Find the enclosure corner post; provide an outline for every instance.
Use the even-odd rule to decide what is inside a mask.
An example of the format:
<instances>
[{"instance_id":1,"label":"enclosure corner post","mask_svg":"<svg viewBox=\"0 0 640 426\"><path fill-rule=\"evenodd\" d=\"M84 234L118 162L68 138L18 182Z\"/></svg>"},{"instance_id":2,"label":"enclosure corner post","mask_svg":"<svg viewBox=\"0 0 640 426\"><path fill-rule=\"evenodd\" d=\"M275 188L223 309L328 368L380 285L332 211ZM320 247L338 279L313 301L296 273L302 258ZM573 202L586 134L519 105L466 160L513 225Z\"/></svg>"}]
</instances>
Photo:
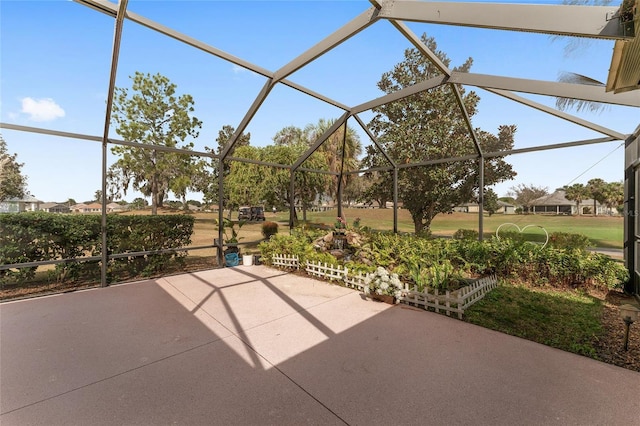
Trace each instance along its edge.
<instances>
[{"instance_id":1,"label":"enclosure corner post","mask_svg":"<svg viewBox=\"0 0 640 426\"><path fill-rule=\"evenodd\" d=\"M393 232L396 233L398 232L398 167L394 165L393 174L393 203L394 207L393 218Z\"/></svg>"},{"instance_id":2,"label":"enclosure corner post","mask_svg":"<svg viewBox=\"0 0 640 426\"><path fill-rule=\"evenodd\" d=\"M223 263L223 241L224 231L223 227L224 219L224 213L223 209L224 205L223 201L224 199L224 161L221 155L219 159L218 168L218 238L216 246L217 246L216 252L217 256L217 265L222 267Z\"/></svg>"},{"instance_id":3,"label":"enclosure corner post","mask_svg":"<svg viewBox=\"0 0 640 426\"><path fill-rule=\"evenodd\" d=\"M484 171L485 165L484 156L479 156L479 187L478 196L479 212L478 223L479 241L483 241L483 224L484 202Z\"/></svg>"},{"instance_id":4,"label":"enclosure corner post","mask_svg":"<svg viewBox=\"0 0 640 426\"><path fill-rule=\"evenodd\" d=\"M289 219L289 231L290 233L294 230L295 208L295 197L294 193L295 189L295 171L292 167L291 171L290 182L289 202L290 206Z\"/></svg>"}]
</instances>

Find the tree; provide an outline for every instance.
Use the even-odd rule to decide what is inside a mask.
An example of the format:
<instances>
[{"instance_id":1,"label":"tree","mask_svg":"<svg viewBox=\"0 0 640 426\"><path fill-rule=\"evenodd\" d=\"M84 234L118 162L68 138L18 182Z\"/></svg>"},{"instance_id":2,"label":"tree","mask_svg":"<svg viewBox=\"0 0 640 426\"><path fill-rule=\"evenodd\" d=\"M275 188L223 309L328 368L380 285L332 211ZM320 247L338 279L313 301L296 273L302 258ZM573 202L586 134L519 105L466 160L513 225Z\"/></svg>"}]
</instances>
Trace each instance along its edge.
<instances>
[{"instance_id":1,"label":"tree","mask_svg":"<svg viewBox=\"0 0 640 426\"><path fill-rule=\"evenodd\" d=\"M375 115L370 125L378 140L393 160L400 165L442 158L472 155L476 152L463 114L449 85L447 85L375 108ZM477 161L461 161L428 166L400 168L398 176L398 197L411 214L416 234L429 227L436 214L452 211L453 207L476 198L478 194L479 175ZM414 47L405 51L403 60L390 71L383 74L377 86L386 93L391 93L440 75L440 71ZM499 126L498 136L476 128L476 133L483 150L495 152L512 149L515 126ZM485 185L489 186L516 176L511 166L500 157L485 160ZM470 118L475 114L479 98L475 92L465 93L464 89L460 87L463 103ZM422 35L422 41L447 67L451 61L444 53L438 50L434 39ZM377 185L392 188L391 173L379 173L383 180ZM380 155L374 154L375 158L365 161L373 166L387 166ZM454 71L467 72L473 63L470 58Z\"/></svg>"},{"instance_id":2,"label":"tree","mask_svg":"<svg viewBox=\"0 0 640 426\"><path fill-rule=\"evenodd\" d=\"M145 199L140 197L136 197L131 204L131 208L137 210L141 210L148 206L148 201Z\"/></svg>"},{"instance_id":3,"label":"tree","mask_svg":"<svg viewBox=\"0 0 640 426\"><path fill-rule=\"evenodd\" d=\"M490 188L485 191L484 196L484 201L483 206L484 210L488 212L489 216L494 215L500 207L497 195L493 189Z\"/></svg>"},{"instance_id":4,"label":"tree","mask_svg":"<svg viewBox=\"0 0 640 426\"><path fill-rule=\"evenodd\" d=\"M603 203L603 194L606 183L603 179L599 178L595 178L588 181L586 185L590 195L593 200L593 212L596 217L597 215L597 202Z\"/></svg>"},{"instance_id":5,"label":"tree","mask_svg":"<svg viewBox=\"0 0 640 426\"><path fill-rule=\"evenodd\" d=\"M579 182L570 186L565 186L565 196L568 200L576 202L576 208L578 212L578 216L582 214L580 205L583 201L589 197L589 189Z\"/></svg>"},{"instance_id":6,"label":"tree","mask_svg":"<svg viewBox=\"0 0 640 426\"><path fill-rule=\"evenodd\" d=\"M27 178L22 174L21 169L24 164L16 162L17 154L9 154L7 145L1 134L0 136L0 202L12 198L22 198L26 195Z\"/></svg>"},{"instance_id":7,"label":"tree","mask_svg":"<svg viewBox=\"0 0 640 426\"><path fill-rule=\"evenodd\" d=\"M168 78L159 74L152 75L136 72L132 79L132 96L126 88L116 88L114 97L113 116L116 126L116 132L127 141L154 146L163 146L190 150L193 146L192 142L184 142L189 137L197 137L201 123L196 117L192 116L194 101L190 95L176 95L177 86L170 82ZM152 214L157 214L157 208L162 206L164 200L170 190L177 191L182 196L181 190L190 186L189 181L193 171L194 158L188 155L127 146L115 146L111 151L121 157L110 167L110 184L114 185L125 193L130 184L146 196L151 196L152 204ZM177 179L182 179L180 185L170 186Z\"/></svg>"},{"instance_id":8,"label":"tree","mask_svg":"<svg viewBox=\"0 0 640 426\"><path fill-rule=\"evenodd\" d=\"M528 185L520 184L511 188L509 194L515 198L517 204L521 205L525 211L525 212L529 212L532 202L548 194L548 187L537 187L532 184Z\"/></svg>"},{"instance_id":9,"label":"tree","mask_svg":"<svg viewBox=\"0 0 640 426\"><path fill-rule=\"evenodd\" d=\"M326 187L329 179L326 174L314 173L302 171L296 171L294 175L294 205L302 207L303 213L303 219L306 219L306 211L315 199ZM265 200L267 204L272 205L290 207L291 194L290 189L291 170L271 167L265 171L263 183ZM292 145L276 145L268 146L263 149L263 161L282 164L293 164L308 147L304 142ZM317 170L327 170L328 167L325 156L316 151L303 163L301 167ZM297 218L297 214L294 209L294 217Z\"/></svg>"},{"instance_id":10,"label":"tree","mask_svg":"<svg viewBox=\"0 0 640 426\"><path fill-rule=\"evenodd\" d=\"M199 179L200 183L199 187L204 195L204 200L206 204L218 203L218 194L219 182L218 180L219 160L214 158L209 165L210 173L204 167L199 175ZM215 154L221 154L235 132L235 127L228 125L224 125L219 131L216 140L216 147L212 148L205 146L205 150ZM229 151L229 155L233 156L236 150L241 147L250 145L250 133L242 133L238 138L233 149ZM225 176L229 174L230 162L226 160L224 164ZM227 195L223 201L223 208L229 208ZM232 210L229 209L229 215Z\"/></svg>"},{"instance_id":11,"label":"tree","mask_svg":"<svg viewBox=\"0 0 640 426\"><path fill-rule=\"evenodd\" d=\"M608 213L612 215L613 208L617 208L624 203L624 186L622 182L610 182L605 184L602 190L602 201L608 209Z\"/></svg>"},{"instance_id":12,"label":"tree","mask_svg":"<svg viewBox=\"0 0 640 426\"><path fill-rule=\"evenodd\" d=\"M354 171L359 168L359 162L358 158L362 152L362 146L358 135L353 128L347 126L346 136L343 143L343 138L345 129L343 124L324 141L317 151L323 154L326 158L329 170L336 173ZM304 135L308 141L309 145L314 144L336 121L332 119L330 120L320 119L317 124L307 126L304 131ZM339 176L334 174L324 192L336 200L339 181ZM346 187L354 175L347 175L343 175L341 184L343 189Z\"/></svg>"},{"instance_id":13,"label":"tree","mask_svg":"<svg viewBox=\"0 0 640 426\"><path fill-rule=\"evenodd\" d=\"M265 190L264 181L265 167L255 164L235 161L230 164L229 171L224 180L226 202L227 208L236 210L239 206L249 206L261 204L265 198ZM238 156L249 159L260 160L262 153L260 148L248 146L241 146L236 151Z\"/></svg>"}]
</instances>

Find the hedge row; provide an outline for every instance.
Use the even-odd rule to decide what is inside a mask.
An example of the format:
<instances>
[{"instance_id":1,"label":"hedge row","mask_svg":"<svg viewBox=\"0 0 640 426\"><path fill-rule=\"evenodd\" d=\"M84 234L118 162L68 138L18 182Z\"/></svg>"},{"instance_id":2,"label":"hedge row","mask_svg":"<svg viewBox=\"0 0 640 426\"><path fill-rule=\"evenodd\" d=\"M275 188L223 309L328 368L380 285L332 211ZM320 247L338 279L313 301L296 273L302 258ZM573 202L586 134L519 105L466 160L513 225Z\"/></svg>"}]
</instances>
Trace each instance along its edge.
<instances>
[{"instance_id":1,"label":"hedge row","mask_svg":"<svg viewBox=\"0 0 640 426\"><path fill-rule=\"evenodd\" d=\"M99 256L102 252L101 217L94 215L62 215L41 212L6 214L0 215L0 265L41 261ZM107 215L107 254L115 254L131 252L159 250L189 246L195 218L185 215L138 216ZM125 272L134 275L145 275L162 270L170 260L183 261L184 252L111 259L108 265L109 275ZM85 278L92 276L100 276L99 261L85 261L56 264L55 271L57 280ZM34 277L36 268L23 268L0 271L0 280L6 282L22 281Z\"/></svg>"},{"instance_id":2,"label":"hedge row","mask_svg":"<svg viewBox=\"0 0 640 426\"><path fill-rule=\"evenodd\" d=\"M551 285L565 287L593 286L605 289L620 287L628 278L628 273L624 265L602 254L590 252L581 247L585 245L581 236L560 235L547 247L526 242L519 238L492 238L481 242L464 236L461 232L457 239L433 239L387 233L361 232L362 244L358 247L351 247L352 253L348 262L339 261L326 252L320 252L312 245L318 233L296 232L292 235L278 235L260 244L261 253L267 264L273 254L298 255L301 261L312 260L336 264L343 263L354 271L371 272L374 267L381 266L400 275L405 282L411 282L421 288L425 286L440 288L447 288L449 284L469 275L484 274L495 274L503 278L519 279L527 281L533 285Z\"/></svg>"}]
</instances>

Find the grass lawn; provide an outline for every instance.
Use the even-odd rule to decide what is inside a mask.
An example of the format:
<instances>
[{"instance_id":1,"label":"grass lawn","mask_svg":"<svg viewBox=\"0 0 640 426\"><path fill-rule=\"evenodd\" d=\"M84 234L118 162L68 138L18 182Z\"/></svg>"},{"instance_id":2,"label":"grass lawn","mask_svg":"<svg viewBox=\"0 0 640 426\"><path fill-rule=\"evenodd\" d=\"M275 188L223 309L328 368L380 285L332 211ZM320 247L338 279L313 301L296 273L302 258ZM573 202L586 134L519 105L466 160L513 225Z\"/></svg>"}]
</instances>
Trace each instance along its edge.
<instances>
[{"instance_id":1,"label":"grass lawn","mask_svg":"<svg viewBox=\"0 0 640 426\"><path fill-rule=\"evenodd\" d=\"M510 284L503 281L502 285L492 291L482 300L465 312L465 321L488 328L564 350L592 357L597 355L593 344L603 331L603 326L601 320L603 308L602 301L595 297L573 291L546 290L534 289L524 286Z\"/></svg>"}]
</instances>

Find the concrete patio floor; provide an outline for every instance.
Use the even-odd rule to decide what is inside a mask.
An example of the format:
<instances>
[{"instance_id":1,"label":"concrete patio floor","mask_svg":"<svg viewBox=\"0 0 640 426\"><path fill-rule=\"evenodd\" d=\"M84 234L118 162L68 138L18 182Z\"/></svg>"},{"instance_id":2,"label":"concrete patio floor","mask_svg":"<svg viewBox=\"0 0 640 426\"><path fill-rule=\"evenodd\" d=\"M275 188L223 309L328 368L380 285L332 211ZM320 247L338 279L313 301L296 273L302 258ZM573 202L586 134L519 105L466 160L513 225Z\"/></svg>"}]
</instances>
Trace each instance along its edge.
<instances>
[{"instance_id":1,"label":"concrete patio floor","mask_svg":"<svg viewBox=\"0 0 640 426\"><path fill-rule=\"evenodd\" d=\"M34 299L0 304L0 423L4 425L148 425L313 424L390 425L401 424L546 425L599 425L640 424L636 401L640 391L640 374L469 324L459 320L401 305L391 306L365 299L357 291L261 266L240 266Z\"/></svg>"}]
</instances>

